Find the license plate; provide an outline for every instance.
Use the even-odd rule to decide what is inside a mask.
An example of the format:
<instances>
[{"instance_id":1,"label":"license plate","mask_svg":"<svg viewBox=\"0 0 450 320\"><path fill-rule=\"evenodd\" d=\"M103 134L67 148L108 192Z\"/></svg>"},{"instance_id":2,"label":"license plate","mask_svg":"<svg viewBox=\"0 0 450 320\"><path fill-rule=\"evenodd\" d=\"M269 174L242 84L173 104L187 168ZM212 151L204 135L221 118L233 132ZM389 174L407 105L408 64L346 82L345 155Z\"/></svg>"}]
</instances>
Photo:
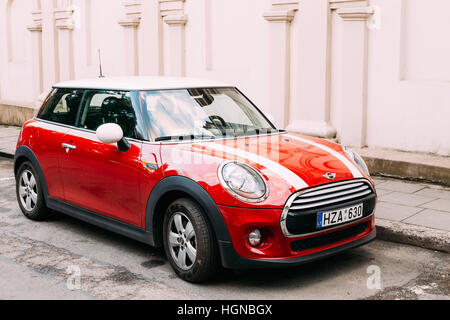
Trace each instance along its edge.
<instances>
[{"instance_id":1,"label":"license plate","mask_svg":"<svg viewBox=\"0 0 450 320\"><path fill-rule=\"evenodd\" d=\"M317 228L323 228L335 225L340 225L352 221L357 220L363 217L363 204L359 204L354 206L332 211L328 212L319 212L317 218Z\"/></svg>"}]
</instances>

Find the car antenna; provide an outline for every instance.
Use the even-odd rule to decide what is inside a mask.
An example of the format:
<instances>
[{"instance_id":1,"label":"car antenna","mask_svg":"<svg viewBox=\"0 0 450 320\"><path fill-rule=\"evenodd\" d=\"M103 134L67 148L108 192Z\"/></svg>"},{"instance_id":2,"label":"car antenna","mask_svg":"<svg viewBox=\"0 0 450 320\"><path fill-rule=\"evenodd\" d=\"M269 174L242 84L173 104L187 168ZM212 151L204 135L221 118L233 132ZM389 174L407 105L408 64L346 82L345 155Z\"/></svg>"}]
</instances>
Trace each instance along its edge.
<instances>
[{"instance_id":1,"label":"car antenna","mask_svg":"<svg viewBox=\"0 0 450 320\"><path fill-rule=\"evenodd\" d=\"M99 48L98 52L99 56L99 69L100 75L99 73L99 78L104 78L105 76L103 75L102 66L101 54L101 50Z\"/></svg>"}]
</instances>

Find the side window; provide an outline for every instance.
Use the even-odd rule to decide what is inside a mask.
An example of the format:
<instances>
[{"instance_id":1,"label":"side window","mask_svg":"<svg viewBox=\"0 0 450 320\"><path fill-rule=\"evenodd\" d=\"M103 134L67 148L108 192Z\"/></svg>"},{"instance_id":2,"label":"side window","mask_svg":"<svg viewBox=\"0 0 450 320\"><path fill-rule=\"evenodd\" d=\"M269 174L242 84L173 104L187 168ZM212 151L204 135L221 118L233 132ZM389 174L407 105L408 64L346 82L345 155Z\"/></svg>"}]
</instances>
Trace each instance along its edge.
<instances>
[{"instance_id":1,"label":"side window","mask_svg":"<svg viewBox=\"0 0 450 320\"><path fill-rule=\"evenodd\" d=\"M66 125L75 126L77 117L83 95L83 90L59 89L55 89L45 105L39 113L37 117L41 119L58 123Z\"/></svg>"},{"instance_id":2,"label":"side window","mask_svg":"<svg viewBox=\"0 0 450 320\"><path fill-rule=\"evenodd\" d=\"M129 92L115 91L89 91L86 96L85 103L79 126L79 127L90 130L95 131L102 125L108 123L115 123L121 126L125 137L130 138L137 138L137 117L132 105Z\"/></svg>"}]
</instances>

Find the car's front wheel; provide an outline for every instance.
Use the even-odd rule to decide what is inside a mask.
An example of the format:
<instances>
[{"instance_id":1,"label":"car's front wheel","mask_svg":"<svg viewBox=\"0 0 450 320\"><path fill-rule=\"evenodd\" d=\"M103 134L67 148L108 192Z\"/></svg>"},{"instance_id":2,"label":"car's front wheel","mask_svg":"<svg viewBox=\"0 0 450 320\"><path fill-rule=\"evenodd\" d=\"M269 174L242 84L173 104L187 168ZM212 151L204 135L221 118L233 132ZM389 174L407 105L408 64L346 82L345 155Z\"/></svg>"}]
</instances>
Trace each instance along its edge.
<instances>
[{"instance_id":1,"label":"car's front wheel","mask_svg":"<svg viewBox=\"0 0 450 320\"><path fill-rule=\"evenodd\" d=\"M29 219L36 221L41 221L50 217L52 213L46 206L39 177L30 162L26 161L20 166L16 176L16 193L19 205L24 215Z\"/></svg>"},{"instance_id":2,"label":"car's front wheel","mask_svg":"<svg viewBox=\"0 0 450 320\"><path fill-rule=\"evenodd\" d=\"M220 266L220 260L217 245L213 231L201 207L195 202L187 198L175 200L168 208L164 220L163 232L165 252L171 265L179 277L190 282L201 282L207 280L216 273Z\"/></svg>"}]
</instances>

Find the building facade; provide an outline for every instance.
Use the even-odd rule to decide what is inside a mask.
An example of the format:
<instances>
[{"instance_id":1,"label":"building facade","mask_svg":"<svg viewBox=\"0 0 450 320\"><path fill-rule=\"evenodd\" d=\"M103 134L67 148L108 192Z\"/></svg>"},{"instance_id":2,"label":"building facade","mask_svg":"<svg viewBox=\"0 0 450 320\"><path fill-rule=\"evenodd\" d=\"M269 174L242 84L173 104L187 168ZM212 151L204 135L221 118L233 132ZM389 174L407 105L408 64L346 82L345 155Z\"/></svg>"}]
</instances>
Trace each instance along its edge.
<instances>
[{"instance_id":1,"label":"building facade","mask_svg":"<svg viewBox=\"0 0 450 320\"><path fill-rule=\"evenodd\" d=\"M446 31L450 29L450 1L445 0L120 0L0 0L0 123L19 123L31 117L53 84L65 80L99 76L98 54L101 50L103 70L106 76L137 75L164 75L198 77L228 82L240 87L263 111L273 114L277 126L319 137L334 138L345 145L377 147L450 156L450 42L446 40Z\"/></svg>"}]
</instances>

